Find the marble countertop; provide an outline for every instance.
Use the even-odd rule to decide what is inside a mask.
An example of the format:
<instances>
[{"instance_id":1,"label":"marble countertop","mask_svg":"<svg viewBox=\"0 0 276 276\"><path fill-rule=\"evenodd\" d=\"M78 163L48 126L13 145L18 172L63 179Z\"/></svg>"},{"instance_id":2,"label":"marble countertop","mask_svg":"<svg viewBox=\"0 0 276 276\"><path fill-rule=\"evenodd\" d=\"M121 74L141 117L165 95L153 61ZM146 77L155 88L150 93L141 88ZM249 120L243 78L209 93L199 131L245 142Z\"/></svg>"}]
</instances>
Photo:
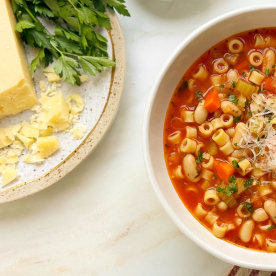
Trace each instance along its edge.
<instances>
[{"instance_id":1,"label":"marble countertop","mask_svg":"<svg viewBox=\"0 0 276 276\"><path fill-rule=\"evenodd\" d=\"M197 246L180 232L165 212L154 194L146 172L142 152L142 128L145 105L153 82L160 69L175 48L190 32L203 23L221 14L239 7L260 4L258 0L227 0L127 0L132 18L119 18L125 35L127 54L127 69L125 89L118 115L107 135L92 154L68 176L58 183L39 193L21 200L2 205L0 209L0 275L50 275L145 276L195 276L199 275L210 276L223 276L231 266L210 255ZM275 1L262 0L261 3L273 4Z\"/></svg>"}]
</instances>

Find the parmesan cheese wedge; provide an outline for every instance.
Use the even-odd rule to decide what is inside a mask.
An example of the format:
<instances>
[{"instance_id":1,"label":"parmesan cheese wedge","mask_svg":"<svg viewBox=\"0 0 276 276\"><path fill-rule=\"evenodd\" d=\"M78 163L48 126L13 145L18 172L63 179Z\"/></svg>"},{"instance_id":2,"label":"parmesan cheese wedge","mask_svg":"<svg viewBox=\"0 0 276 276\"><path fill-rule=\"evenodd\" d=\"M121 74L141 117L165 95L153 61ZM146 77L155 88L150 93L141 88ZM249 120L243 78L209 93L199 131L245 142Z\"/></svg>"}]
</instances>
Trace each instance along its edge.
<instances>
[{"instance_id":1,"label":"parmesan cheese wedge","mask_svg":"<svg viewBox=\"0 0 276 276\"><path fill-rule=\"evenodd\" d=\"M0 4L0 32L1 36L0 51L0 74L1 78L0 85L0 118L8 115L15 114L30 108L35 105L37 101L35 92L24 53L23 48L15 31L15 19L11 8L11 4L9 0L2 0Z\"/></svg>"}]
</instances>

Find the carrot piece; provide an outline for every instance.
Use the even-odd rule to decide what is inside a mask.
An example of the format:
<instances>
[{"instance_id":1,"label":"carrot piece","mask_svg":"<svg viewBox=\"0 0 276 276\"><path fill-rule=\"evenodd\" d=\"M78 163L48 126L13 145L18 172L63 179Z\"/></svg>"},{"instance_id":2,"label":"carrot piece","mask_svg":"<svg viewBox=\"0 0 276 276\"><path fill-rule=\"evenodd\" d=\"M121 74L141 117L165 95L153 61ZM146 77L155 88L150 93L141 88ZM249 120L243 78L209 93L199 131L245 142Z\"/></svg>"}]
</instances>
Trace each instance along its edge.
<instances>
[{"instance_id":1,"label":"carrot piece","mask_svg":"<svg viewBox=\"0 0 276 276\"><path fill-rule=\"evenodd\" d=\"M221 102L219 97L218 94L217 90L213 89L210 91L209 91L205 98L204 106L208 112L212 113L218 109L219 107L220 109Z\"/></svg>"},{"instance_id":2,"label":"carrot piece","mask_svg":"<svg viewBox=\"0 0 276 276\"><path fill-rule=\"evenodd\" d=\"M273 93L276 93L276 81L274 79L270 78L266 78L264 81L263 88L265 90L267 90Z\"/></svg>"},{"instance_id":3,"label":"carrot piece","mask_svg":"<svg viewBox=\"0 0 276 276\"><path fill-rule=\"evenodd\" d=\"M216 172L219 178L220 178L226 183L228 183L230 177L234 174L235 170L229 163L221 161L218 161L214 164Z\"/></svg>"}]
</instances>

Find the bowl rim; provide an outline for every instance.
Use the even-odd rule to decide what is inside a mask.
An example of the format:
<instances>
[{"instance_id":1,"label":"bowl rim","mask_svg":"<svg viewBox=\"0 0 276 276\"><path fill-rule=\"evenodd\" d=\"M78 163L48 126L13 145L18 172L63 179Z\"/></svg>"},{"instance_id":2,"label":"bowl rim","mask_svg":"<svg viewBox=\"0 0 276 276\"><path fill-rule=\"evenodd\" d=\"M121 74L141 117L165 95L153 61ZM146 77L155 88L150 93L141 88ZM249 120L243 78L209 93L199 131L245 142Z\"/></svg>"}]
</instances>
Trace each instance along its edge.
<instances>
[{"instance_id":1,"label":"bowl rim","mask_svg":"<svg viewBox=\"0 0 276 276\"><path fill-rule=\"evenodd\" d=\"M236 259L227 255L211 246L206 242L203 241L186 226L182 224L181 220L175 213L172 208L167 202L165 197L161 191L157 180L153 171L150 155L149 144L149 128L152 109L158 89L160 83L166 74L168 69L186 46L200 34L214 25L220 22L231 18L232 17L245 13L252 12L259 10L264 10L271 9L276 10L276 4L264 4L260 5L249 5L251 6L236 9L218 16L204 23L191 32L178 46L163 65L161 70L157 76L151 89L150 92L145 109L143 121L143 129L142 133L143 137L143 149L144 159L148 175L154 191L165 210L174 222L183 233L200 247L212 255L226 262L244 267L255 269L270 270L276 270L276 265L263 265L257 264L247 261L242 261L237 258ZM260 251L256 251L256 253L263 254L274 254ZM240 246L233 244L233 246ZM251 249L247 249L249 250L255 252ZM245 248L240 247L241 249Z\"/></svg>"}]
</instances>

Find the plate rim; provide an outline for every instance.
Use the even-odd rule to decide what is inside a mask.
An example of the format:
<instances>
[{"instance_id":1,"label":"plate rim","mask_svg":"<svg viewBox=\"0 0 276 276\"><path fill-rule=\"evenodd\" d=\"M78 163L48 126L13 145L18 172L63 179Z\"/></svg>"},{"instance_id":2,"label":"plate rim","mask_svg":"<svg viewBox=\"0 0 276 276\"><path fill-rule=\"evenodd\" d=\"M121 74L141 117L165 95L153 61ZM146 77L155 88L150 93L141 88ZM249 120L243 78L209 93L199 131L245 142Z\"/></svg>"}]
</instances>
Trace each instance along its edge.
<instances>
[{"instance_id":1,"label":"plate rim","mask_svg":"<svg viewBox=\"0 0 276 276\"><path fill-rule=\"evenodd\" d=\"M43 190L56 183L64 177L80 164L96 147L104 137L115 118L118 110L122 95L124 86L125 78L126 57L125 52L125 43L123 33L116 13L112 13L108 12L112 29L109 31L112 47L113 57L116 61L116 65L112 71L108 98L100 117L95 125L86 136L85 138L78 147L62 161L43 175L29 181L23 182L8 188L0 192L0 204L12 201L26 197Z\"/></svg>"}]
</instances>

